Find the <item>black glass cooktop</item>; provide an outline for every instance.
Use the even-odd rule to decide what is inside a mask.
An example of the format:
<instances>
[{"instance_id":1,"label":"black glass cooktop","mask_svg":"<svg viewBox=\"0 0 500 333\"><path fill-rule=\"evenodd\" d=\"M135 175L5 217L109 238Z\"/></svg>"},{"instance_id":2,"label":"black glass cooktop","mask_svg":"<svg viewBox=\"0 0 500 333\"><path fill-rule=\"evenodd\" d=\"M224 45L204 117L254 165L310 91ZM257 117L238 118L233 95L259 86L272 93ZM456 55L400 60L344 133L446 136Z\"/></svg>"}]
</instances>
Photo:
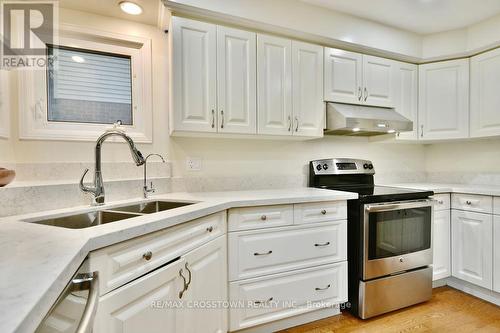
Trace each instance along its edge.
<instances>
[{"instance_id":1,"label":"black glass cooktop","mask_svg":"<svg viewBox=\"0 0 500 333\"><path fill-rule=\"evenodd\" d=\"M426 198L435 194L431 191L428 191L404 188L384 186L358 186L352 185L350 186L332 186L324 187L322 188L358 193L360 200L367 201L367 200L388 201L404 200Z\"/></svg>"}]
</instances>

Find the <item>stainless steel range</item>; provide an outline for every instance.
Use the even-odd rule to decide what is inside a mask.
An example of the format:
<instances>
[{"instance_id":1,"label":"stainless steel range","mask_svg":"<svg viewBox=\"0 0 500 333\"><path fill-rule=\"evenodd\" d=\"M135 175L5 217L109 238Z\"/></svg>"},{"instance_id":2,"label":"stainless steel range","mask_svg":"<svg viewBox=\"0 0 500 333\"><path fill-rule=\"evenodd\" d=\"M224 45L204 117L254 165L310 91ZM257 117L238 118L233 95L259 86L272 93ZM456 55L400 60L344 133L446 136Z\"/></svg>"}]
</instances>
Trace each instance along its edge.
<instances>
[{"instance_id":1,"label":"stainless steel range","mask_svg":"<svg viewBox=\"0 0 500 333\"><path fill-rule=\"evenodd\" d=\"M431 298L432 288L432 258L431 237L434 212L432 196L433 192L373 185L375 170L371 161L352 159L325 159L310 161L310 170L309 187L349 191L359 193L359 199L348 201L348 235L349 301L351 305L351 312L364 319L425 301Z\"/></svg>"}]
</instances>

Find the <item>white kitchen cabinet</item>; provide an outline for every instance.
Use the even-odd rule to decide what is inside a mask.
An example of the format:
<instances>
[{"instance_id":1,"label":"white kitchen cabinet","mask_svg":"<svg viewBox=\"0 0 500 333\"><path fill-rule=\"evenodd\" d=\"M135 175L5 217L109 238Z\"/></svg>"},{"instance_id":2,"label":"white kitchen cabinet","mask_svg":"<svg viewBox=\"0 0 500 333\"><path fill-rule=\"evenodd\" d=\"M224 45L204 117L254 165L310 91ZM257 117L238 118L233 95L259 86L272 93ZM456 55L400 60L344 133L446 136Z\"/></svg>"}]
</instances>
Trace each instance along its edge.
<instances>
[{"instance_id":1,"label":"white kitchen cabinet","mask_svg":"<svg viewBox=\"0 0 500 333\"><path fill-rule=\"evenodd\" d=\"M182 298L186 304L206 304L209 302L221 302L227 300L227 272L226 237L222 236L197 249L190 252L183 257L185 264L183 269L183 273L186 279L188 279L189 285ZM178 332L189 333L227 333L228 320L227 309L221 306L210 308L198 308L196 306L183 308L181 317L182 327Z\"/></svg>"},{"instance_id":2,"label":"white kitchen cabinet","mask_svg":"<svg viewBox=\"0 0 500 333\"><path fill-rule=\"evenodd\" d=\"M496 292L500 292L500 216L494 216L493 221L493 290Z\"/></svg>"},{"instance_id":3,"label":"white kitchen cabinet","mask_svg":"<svg viewBox=\"0 0 500 333\"><path fill-rule=\"evenodd\" d=\"M362 74L363 68L363 57L361 54L332 48L324 48L324 99L328 101L354 104L358 104L362 103L363 83L363 78Z\"/></svg>"},{"instance_id":4,"label":"white kitchen cabinet","mask_svg":"<svg viewBox=\"0 0 500 333\"><path fill-rule=\"evenodd\" d=\"M461 211L453 209L452 212L452 275L458 278L488 289L492 289L493 271L493 225L493 215Z\"/></svg>"},{"instance_id":5,"label":"white kitchen cabinet","mask_svg":"<svg viewBox=\"0 0 500 333\"><path fill-rule=\"evenodd\" d=\"M293 115L293 135L298 136L314 136L321 137L323 134L325 108L323 100L323 47L316 45L296 41L292 41L292 69Z\"/></svg>"},{"instance_id":6,"label":"white kitchen cabinet","mask_svg":"<svg viewBox=\"0 0 500 333\"><path fill-rule=\"evenodd\" d=\"M257 37L257 68L258 118L258 134L281 135L291 135L292 131L292 72L291 57L292 41L288 39L272 36L259 34Z\"/></svg>"},{"instance_id":7,"label":"white kitchen cabinet","mask_svg":"<svg viewBox=\"0 0 500 333\"><path fill-rule=\"evenodd\" d=\"M180 316L180 310L168 302L179 301L179 294L183 286L180 271L186 265L183 258L178 260L107 294L100 298L94 324L94 333L143 333L147 327L147 332L182 332Z\"/></svg>"},{"instance_id":8,"label":"white kitchen cabinet","mask_svg":"<svg viewBox=\"0 0 500 333\"><path fill-rule=\"evenodd\" d=\"M466 138L469 136L469 59L460 59L419 65L419 101L418 105L419 133L420 139L430 140Z\"/></svg>"},{"instance_id":9,"label":"white kitchen cabinet","mask_svg":"<svg viewBox=\"0 0 500 333\"><path fill-rule=\"evenodd\" d=\"M324 99L328 101L344 103L389 107L395 106L396 92L396 72L395 67L397 62L387 59L331 48L325 48L324 55L325 66L324 75Z\"/></svg>"},{"instance_id":10,"label":"white kitchen cabinet","mask_svg":"<svg viewBox=\"0 0 500 333\"><path fill-rule=\"evenodd\" d=\"M500 114L499 110L500 100L500 49L496 49L473 57L471 57L470 63L470 133L471 137L483 137L500 135Z\"/></svg>"},{"instance_id":11,"label":"white kitchen cabinet","mask_svg":"<svg viewBox=\"0 0 500 333\"><path fill-rule=\"evenodd\" d=\"M434 213L433 236L433 280L437 280L451 276L451 239L450 210L446 208L446 210L437 211Z\"/></svg>"},{"instance_id":12,"label":"white kitchen cabinet","mask_svg":"<svg viewBox=\"0 0 500 333\"><path fill-rule=\"evenodd\" d=\"M395 66L395 107L397 112L413 122L413 131L400 133L397 137L398 139L407 140L417 140L418 138L418 66L413 64L397 62Z\"/></svg>"},{"instance_id":13,"label":"white kitchen cabinet","mask_svg":"<svg viewBox=\"0 0 500 333\"><path fill-rule=\"evenodd\" d=\"M393 107L395 104L395 70L396 62L391 60L367 55L363 55L363 100L365 104L384 107Z\"/></svg>"},{"instance_id":14,"label":"white kitchen cabinet","mask_svg":"<svg viewBox=\"0 0 500 333\"><path fill-rule=\"evenodd\" d=\"M171 28L170 48L172 57L171 82L172 91L171 96L171 131L217 132L216 120L217 100L216 85L217 81L216 72L216 25L178 17L172 17Z\"/></svg>"},{"instance_id":15,"label":"white kitchen cabinet","mask_svg":"<svg viewBox=\"0 0 500 333\"><path fill-rule=\"evenodd\" d=\"M217 84L218 106L218 131L222 133L240 133L255 134L257 130L256 127L257 116L256 111L257 96L256 89L256 34L252 32L220 26L217 26Z\"/></svg>"}]
</instances>

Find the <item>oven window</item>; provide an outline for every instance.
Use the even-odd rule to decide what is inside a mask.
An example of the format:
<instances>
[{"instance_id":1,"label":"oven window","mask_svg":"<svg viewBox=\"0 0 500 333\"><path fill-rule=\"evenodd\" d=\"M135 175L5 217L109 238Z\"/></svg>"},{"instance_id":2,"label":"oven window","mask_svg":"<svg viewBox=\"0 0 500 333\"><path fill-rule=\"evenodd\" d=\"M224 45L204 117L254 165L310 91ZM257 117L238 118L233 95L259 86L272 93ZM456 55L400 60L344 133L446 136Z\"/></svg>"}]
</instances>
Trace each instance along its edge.
<instances>
[{"instance_id":1,"label":"oven window","mask_svg":"<svg viewBox=\"0 0 500 333\"><path fill-rule=\"evenodd\" d=\"M370 260L391 257L429 249L431 245L431 207L425 207L369 213L368 258Z\"/></svg>"}]
</instances>

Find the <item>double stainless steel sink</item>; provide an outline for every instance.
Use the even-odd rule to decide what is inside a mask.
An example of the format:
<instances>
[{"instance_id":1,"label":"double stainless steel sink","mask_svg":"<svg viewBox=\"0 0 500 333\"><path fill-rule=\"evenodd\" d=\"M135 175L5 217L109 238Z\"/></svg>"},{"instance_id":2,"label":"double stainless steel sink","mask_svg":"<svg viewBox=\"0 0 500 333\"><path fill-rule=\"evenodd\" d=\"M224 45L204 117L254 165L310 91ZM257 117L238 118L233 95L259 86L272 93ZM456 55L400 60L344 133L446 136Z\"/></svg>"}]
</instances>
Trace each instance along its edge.
<instances>
[{"instance_id":1,"label":"double stainless steel sink","mask_svg":"<svg viewBox=\"0 0 500 333\"><path fill-rule=\"evenodd\" d=\"M193 202L154 201L123 206L77 214L54 218L49 218L38 220L31 220L26 222L73 229L81 229L128 219L139 216L156 213L181 207L193 204Z\"/></svg>"}]
</instances>

